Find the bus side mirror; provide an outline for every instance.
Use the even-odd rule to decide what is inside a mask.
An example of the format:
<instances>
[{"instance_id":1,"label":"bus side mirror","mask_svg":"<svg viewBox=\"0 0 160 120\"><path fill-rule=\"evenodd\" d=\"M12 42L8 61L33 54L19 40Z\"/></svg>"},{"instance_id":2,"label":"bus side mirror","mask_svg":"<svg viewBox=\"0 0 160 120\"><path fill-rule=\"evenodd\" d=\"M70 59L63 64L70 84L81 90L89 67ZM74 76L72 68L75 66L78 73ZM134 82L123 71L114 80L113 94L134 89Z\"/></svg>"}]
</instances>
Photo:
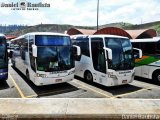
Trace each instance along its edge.
<instances>
[{"instance_id":1,"label":"bus side mirror","mask_svg":"<svg viewBox=\"0 0 160 120\"><path fill-rule=\"evenodd\" d=\"M138 59L142 58L142 50L137 48L133 48L133 52L135 60L136 58L140 58Z\"/></svg>"},{"instance_id":2,"label":"bus side mirror","mask_svg":"<svg viewBox=\"0 0 160 120\"><path fill-rule=\"evenodd\" d=\"M8 52L8 57L11 58L13 57L13 51L11 50L9 51Z\"/></svg>"},{"instance_id":3,"label":"bus side mirror","mask_svg":"<svg viewBox=\"0 0 160 120\"><path fill-rule=\"evenodd\" d=\"M72 50L73 53L73 57L74 55L75 60L79 61L81 56L81 50L79 46L73 45L72 49L73 51Z\"/></svg>"},{"instance_id":4,"label":"bus side mirror","mask_svg":"<svg viewBox=\"0 0 160 120\"><path fill-rule=\"evenodd\" d=\"M104 47L103 49L106 51L106 54L108 58L105 59L113 60L112 59L112 50L109 48Z\"/></svg>"},{"instance_id":5,"label":"bus side mirror","mask_svg":"<svg viewBox=\"0 0 160 120\"><path fill-rule=\"evenodd\" d=\"M37 46L36 45L32 45L32 53L33 57L37 57Z\"/></svg>"},{"instance_id":6,"label":"bus side mirror","mask_svg":"<svg viewBox=\"0 0 160 120\"><path fill-rule=\"evenodd\" d=\"M79 46L73 45L73 47L74 53L78 56L82 55L81 54L81 50Z\"/></svg>"}]
</instances>

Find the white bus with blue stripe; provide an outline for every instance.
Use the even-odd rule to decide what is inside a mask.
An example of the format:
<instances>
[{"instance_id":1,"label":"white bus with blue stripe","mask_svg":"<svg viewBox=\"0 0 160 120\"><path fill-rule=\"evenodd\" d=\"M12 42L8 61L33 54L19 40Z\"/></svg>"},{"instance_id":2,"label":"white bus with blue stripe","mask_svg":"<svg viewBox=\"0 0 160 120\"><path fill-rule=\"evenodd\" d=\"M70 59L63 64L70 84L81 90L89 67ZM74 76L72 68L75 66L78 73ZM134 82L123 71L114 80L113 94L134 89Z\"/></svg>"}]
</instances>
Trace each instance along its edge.
<instances>
[{"instance_id":1,"label":"white bus with blue stripe","mask_svg":"<svg viewBox=\"0 0 160 120\"><path fill-rule=\"evenodd\" d=\"M47 32L35 32L33 33L29 33L12 40L11 39L11 43L15 46L12 57L12 62L13 66L17 68L25 75L26 75L27 79L32 81L37 86L53 84L65 82L69 81L73 79L74 79L75 67L74 55L75 57L77 54L78 51L80 55L80 48L75 46L75 47L73 47L69 36L64 34ZM73 48L75 49L76 47L76 55L74 53Z\"/></svg>"}]
</instances>

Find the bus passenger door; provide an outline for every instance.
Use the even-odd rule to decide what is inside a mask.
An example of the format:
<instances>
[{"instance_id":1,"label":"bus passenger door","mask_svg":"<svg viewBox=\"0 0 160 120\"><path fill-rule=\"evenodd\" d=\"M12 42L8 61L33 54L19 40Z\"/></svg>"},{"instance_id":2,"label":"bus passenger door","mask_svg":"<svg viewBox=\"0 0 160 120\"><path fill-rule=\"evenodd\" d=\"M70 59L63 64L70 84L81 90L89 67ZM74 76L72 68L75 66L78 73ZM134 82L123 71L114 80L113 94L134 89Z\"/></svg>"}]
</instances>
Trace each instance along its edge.
<instances>
[{"instance_id":1,"label":"bus passenger door","mask_svg":"<svg viewBox=\"0 0 160 120\"><path fill-rule=\"evenodd\" d=\"M103 47L104 46L103 43L103 39L101 38L92 38L91 40L91 44L92 58L94 70L93 75L94 77L95 75L94 79L95 77L94 81L101 84L104 84L104 81L106 81L106 68L105 53Z\"/></svg>"}]
</instances>

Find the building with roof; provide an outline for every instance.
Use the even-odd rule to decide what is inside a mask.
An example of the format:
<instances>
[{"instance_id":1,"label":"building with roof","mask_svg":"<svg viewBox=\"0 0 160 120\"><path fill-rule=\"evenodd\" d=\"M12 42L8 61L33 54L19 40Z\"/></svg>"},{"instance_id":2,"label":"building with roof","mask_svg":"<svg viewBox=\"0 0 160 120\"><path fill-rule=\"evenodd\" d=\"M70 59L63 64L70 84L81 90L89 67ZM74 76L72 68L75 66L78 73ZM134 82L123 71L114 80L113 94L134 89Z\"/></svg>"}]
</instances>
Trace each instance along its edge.
<instances>
[{"instance_id":1,"label":"building with roof","mask_svg":"<svg viewBox=\"0 0 160 120\"><path fill-rule=\"evenodd\" d=\"M130 39L137 39L152 38L158 36L157 31L153 29L147 29L131 30L125 30L121 28L113 27L107 27L103 28L98 30L99 31L94 30L82 29L73 28L69 29L66 33L70 35L84 34L85 35L101 34L117 35L122 36L128 37Z\"/></svg>"}]
</instances>

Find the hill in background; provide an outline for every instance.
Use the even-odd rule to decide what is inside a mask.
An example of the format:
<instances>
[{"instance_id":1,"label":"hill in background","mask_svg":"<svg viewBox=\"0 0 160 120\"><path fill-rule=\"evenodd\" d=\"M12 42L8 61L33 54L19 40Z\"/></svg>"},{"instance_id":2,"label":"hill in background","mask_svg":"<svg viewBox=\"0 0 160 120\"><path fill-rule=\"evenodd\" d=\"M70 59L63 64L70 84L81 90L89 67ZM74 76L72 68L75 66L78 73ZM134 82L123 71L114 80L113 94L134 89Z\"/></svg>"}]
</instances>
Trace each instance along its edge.
<instances>
[{"instance_id":1,"label":"hill in background","mask_svg":"<svg viewBox=\"0 0 160 120\"><path fill-rule=\"evenodd\" d=\"M96 29L96 26L79 26L67 25L51 24L38 24L40 25L30 26L26 26L20 29L16 29L11 31L6 31L5 35L6 34L9 35L13 35L17 36L30 32L54 32L63 33L67 30L71 28L89 29ZM157 30L159 36L160 34L160 21L156 21L156 22L147 23L138 25L134 25L129 23L119 22L121 23L113 23L104 25L100 25L99 28L110 27L116 27L128 30L145 29L153 29Z\"/></svg>"}]
</instances>

